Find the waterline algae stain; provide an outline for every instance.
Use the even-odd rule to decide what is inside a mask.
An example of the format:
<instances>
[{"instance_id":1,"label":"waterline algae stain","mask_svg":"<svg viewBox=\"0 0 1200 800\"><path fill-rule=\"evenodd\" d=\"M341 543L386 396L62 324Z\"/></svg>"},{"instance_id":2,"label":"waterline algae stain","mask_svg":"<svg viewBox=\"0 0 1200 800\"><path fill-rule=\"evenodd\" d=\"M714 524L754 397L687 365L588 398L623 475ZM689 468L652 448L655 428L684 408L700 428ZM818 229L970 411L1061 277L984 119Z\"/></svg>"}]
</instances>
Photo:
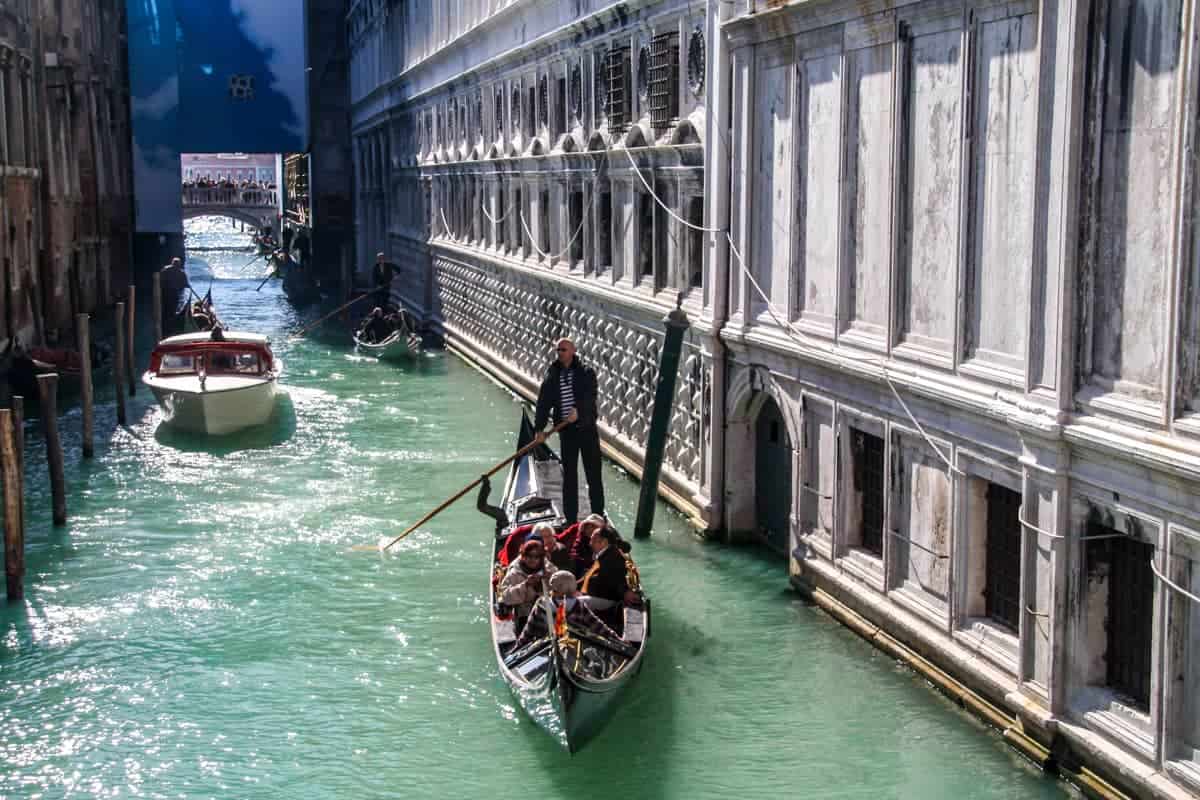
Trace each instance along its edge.
<instances>
[{"instance_id":1,"label":"waterline algae stain","mask_svg":"<svg viewBox=\"0 0 1200 800\"><path fill-rule=\"evenodd\" d=\"M563 798L1021 798L1058 796L1064 792L904 669L786 590L785 566L758 552L701 544L671 510L659 508L654 539L634 544L641 572L654 586L656 620L645 668L607 729L579 756L567 757L519 711L495 670L482 591L492 525L465 499L383 556L347 552L350 546L396 533L511 451L519 412L513 398L449 355L433 354L407 365L357 356L340 332L289 343L285 334L304 325L273 285L256 294L254 276L234 277L246 254L206 252L219 314L236 328L268 332L285 363L287 398L270 424L227 443L164 430L148 391L130 400L128 430L115 429L111 392L98 391L96 459L81 465L78 411L61 420L72 516L62 529L50 525L44 470L30 469L26 600L0 612L0 797L449 798L508 795ZM629 530L638 487L610 469L611 514ZM30 427L29 459L44 445Z\"/></svg>"}]
</instances>

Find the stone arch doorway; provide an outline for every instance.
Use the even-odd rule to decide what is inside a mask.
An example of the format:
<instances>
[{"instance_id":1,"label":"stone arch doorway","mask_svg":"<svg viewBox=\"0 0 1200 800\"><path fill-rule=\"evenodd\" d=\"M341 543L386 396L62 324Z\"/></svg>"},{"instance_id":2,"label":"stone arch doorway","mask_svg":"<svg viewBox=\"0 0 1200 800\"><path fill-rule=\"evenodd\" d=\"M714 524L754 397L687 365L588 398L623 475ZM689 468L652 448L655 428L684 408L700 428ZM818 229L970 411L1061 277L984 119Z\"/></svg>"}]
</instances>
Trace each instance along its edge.
<instances>
[{"instance_id":1,"label":"stone arch doorway","mask_svg":"<svg viewBox=\"0 0 1200 800\"><path fill-rule=\"evenodd\" d=\"M790 522L792 503L792 445L787 425L781 410L773 398L767 396L764 401L754 423L754 451L755 455L754 502L757 531L769 548L786 555L790 537Z\"/></svg>"}]
</instances>

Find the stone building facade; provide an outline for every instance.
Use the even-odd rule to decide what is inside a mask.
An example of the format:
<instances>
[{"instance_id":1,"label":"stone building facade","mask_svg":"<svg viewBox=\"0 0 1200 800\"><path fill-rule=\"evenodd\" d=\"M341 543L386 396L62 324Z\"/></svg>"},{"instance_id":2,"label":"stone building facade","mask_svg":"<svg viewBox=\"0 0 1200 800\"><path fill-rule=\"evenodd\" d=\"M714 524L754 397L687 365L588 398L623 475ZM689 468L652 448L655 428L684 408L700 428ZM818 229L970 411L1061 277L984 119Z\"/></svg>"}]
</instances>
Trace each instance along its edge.
<instances>
[{"instance_id":1,"label":"stone building facade","mask_svg":"<svg viewBox=\"0 0 1200 800\"><path fill-rule=\"evenodd\" d=\"M533 389L556 336L571 333L600 372L609 451L635 472L649 417L662 316L680 294L691 319L665 472L667 496L707 531L758 538L787 555L792 580L838 616L940 675L1035 758L1139 796L1180 797L1200 791L1200 366L1200 244L1196 227L1197 6L1177 0L925 0L566 3L359 1L349 11L359 253L385 250L402 268L395 296L442 327L449 344L525 394Z\"/></svg>"},{"instance_id":2,"label":"stone building facade","mask_svg":"<svg viewBox=\"0 0 1200 800\"><path fill-rule=\"evenodd\" d=\"M124 5L113 0L0 0L0 268L4 285L0 298L0 340L30 344L68 339L75 313L92 311L109 303L128 281L131 183L129 157L129 119L124 52Z\"/></svg>"}]
</instances>

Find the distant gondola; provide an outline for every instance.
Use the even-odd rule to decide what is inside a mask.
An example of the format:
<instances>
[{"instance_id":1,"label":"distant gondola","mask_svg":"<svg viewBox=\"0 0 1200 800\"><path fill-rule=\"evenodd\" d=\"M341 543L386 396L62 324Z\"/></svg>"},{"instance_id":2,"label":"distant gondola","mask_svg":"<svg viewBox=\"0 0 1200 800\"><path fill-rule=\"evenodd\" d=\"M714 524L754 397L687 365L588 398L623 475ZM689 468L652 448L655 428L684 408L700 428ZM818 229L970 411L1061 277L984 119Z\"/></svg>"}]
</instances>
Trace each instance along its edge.
<instances>
[{"instance_id":1,"label":"distant gondola","mask_svg":"<svg viewBox=\"0 0 1200 800\"><path fill-rule=\"evenodd\" d=\"M401 329L395 331L381 342L375 343L364 341L357 334L353 334L354 341L357 349L364 354L374 356L382 360L400 360L412 357L418 353L420 346L420 337L406 329Z\"/></svg>"},{"instance_id":2,"label":"distant gondola","mask_svg":"<svg viewBox=\"0 0 1200 800\"><path fill-rule=\"evenodd\" d=\"M512 463L502 505L510 523L497 533L492 550L489 588L491 629L498 670L528 715L570 753L577 752L600 731L615 709L624 690L640 671L650 628L650 605L643 595L642 608L625 607L623 640L612 642L569 625L555 624L551 603L543 597L532 613L548 614L549 636L514 649L518 636L514 615L498 601L498 587L505 570L502 555L519 537L511 534L541 521L562 527L561 500L562 466L556 454L543 445ZM523 415L519 445L523 446L532 440L533 430ZM642 593L632 560L628 560L632 588Z\"/></svg>"}]
</instances>

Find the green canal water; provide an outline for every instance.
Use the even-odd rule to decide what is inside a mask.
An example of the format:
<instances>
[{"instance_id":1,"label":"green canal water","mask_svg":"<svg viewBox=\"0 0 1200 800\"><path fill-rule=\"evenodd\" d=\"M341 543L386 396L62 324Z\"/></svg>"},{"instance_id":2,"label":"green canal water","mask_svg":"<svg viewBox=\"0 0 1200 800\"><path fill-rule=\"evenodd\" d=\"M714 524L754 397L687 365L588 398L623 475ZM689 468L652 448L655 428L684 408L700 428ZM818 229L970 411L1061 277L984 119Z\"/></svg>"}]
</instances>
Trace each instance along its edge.
<instances>
[{"instance_id":1,"label":"green canal water","mask_svg":"<svg viewBox=\"0 0 1200 800\"><path fill-rule=\"evenodd\" d=\"M97 458L80 464L77 411L65 413L70 522L51 528L41 437L29 427L27 599L0 609L0 797L303 798L787 798L1037 798L1066 793L912 674L788 591L784 564L758 551L701 543L666 505L658 509L654 540L634 546L643 577L655 599L655 631L645 669L605 732L581 754L569 758L522 716L494 667L485 612L489 522L464 500L384 557L349 549L393 534L511 451L521 407L511 396L447 353L433 353L406 367L358 358L337 329L291 344L285 336L304 322L273 285L255 293L256 278L235 276L250 254L205 252L220 313L234 327L271 333L285 365L286 397L272 426L224 442L181 436L159 427L160 416L144 388L131 403L129 428L116 428L111 386L99 387ZM638 487L618 470L607 467L606 484L617 524L632 524ZM191 241L233 241L226 224L199 223ZM203 292L208 266L192 263L193 280Z\"/></svg>"}]
</instances>

